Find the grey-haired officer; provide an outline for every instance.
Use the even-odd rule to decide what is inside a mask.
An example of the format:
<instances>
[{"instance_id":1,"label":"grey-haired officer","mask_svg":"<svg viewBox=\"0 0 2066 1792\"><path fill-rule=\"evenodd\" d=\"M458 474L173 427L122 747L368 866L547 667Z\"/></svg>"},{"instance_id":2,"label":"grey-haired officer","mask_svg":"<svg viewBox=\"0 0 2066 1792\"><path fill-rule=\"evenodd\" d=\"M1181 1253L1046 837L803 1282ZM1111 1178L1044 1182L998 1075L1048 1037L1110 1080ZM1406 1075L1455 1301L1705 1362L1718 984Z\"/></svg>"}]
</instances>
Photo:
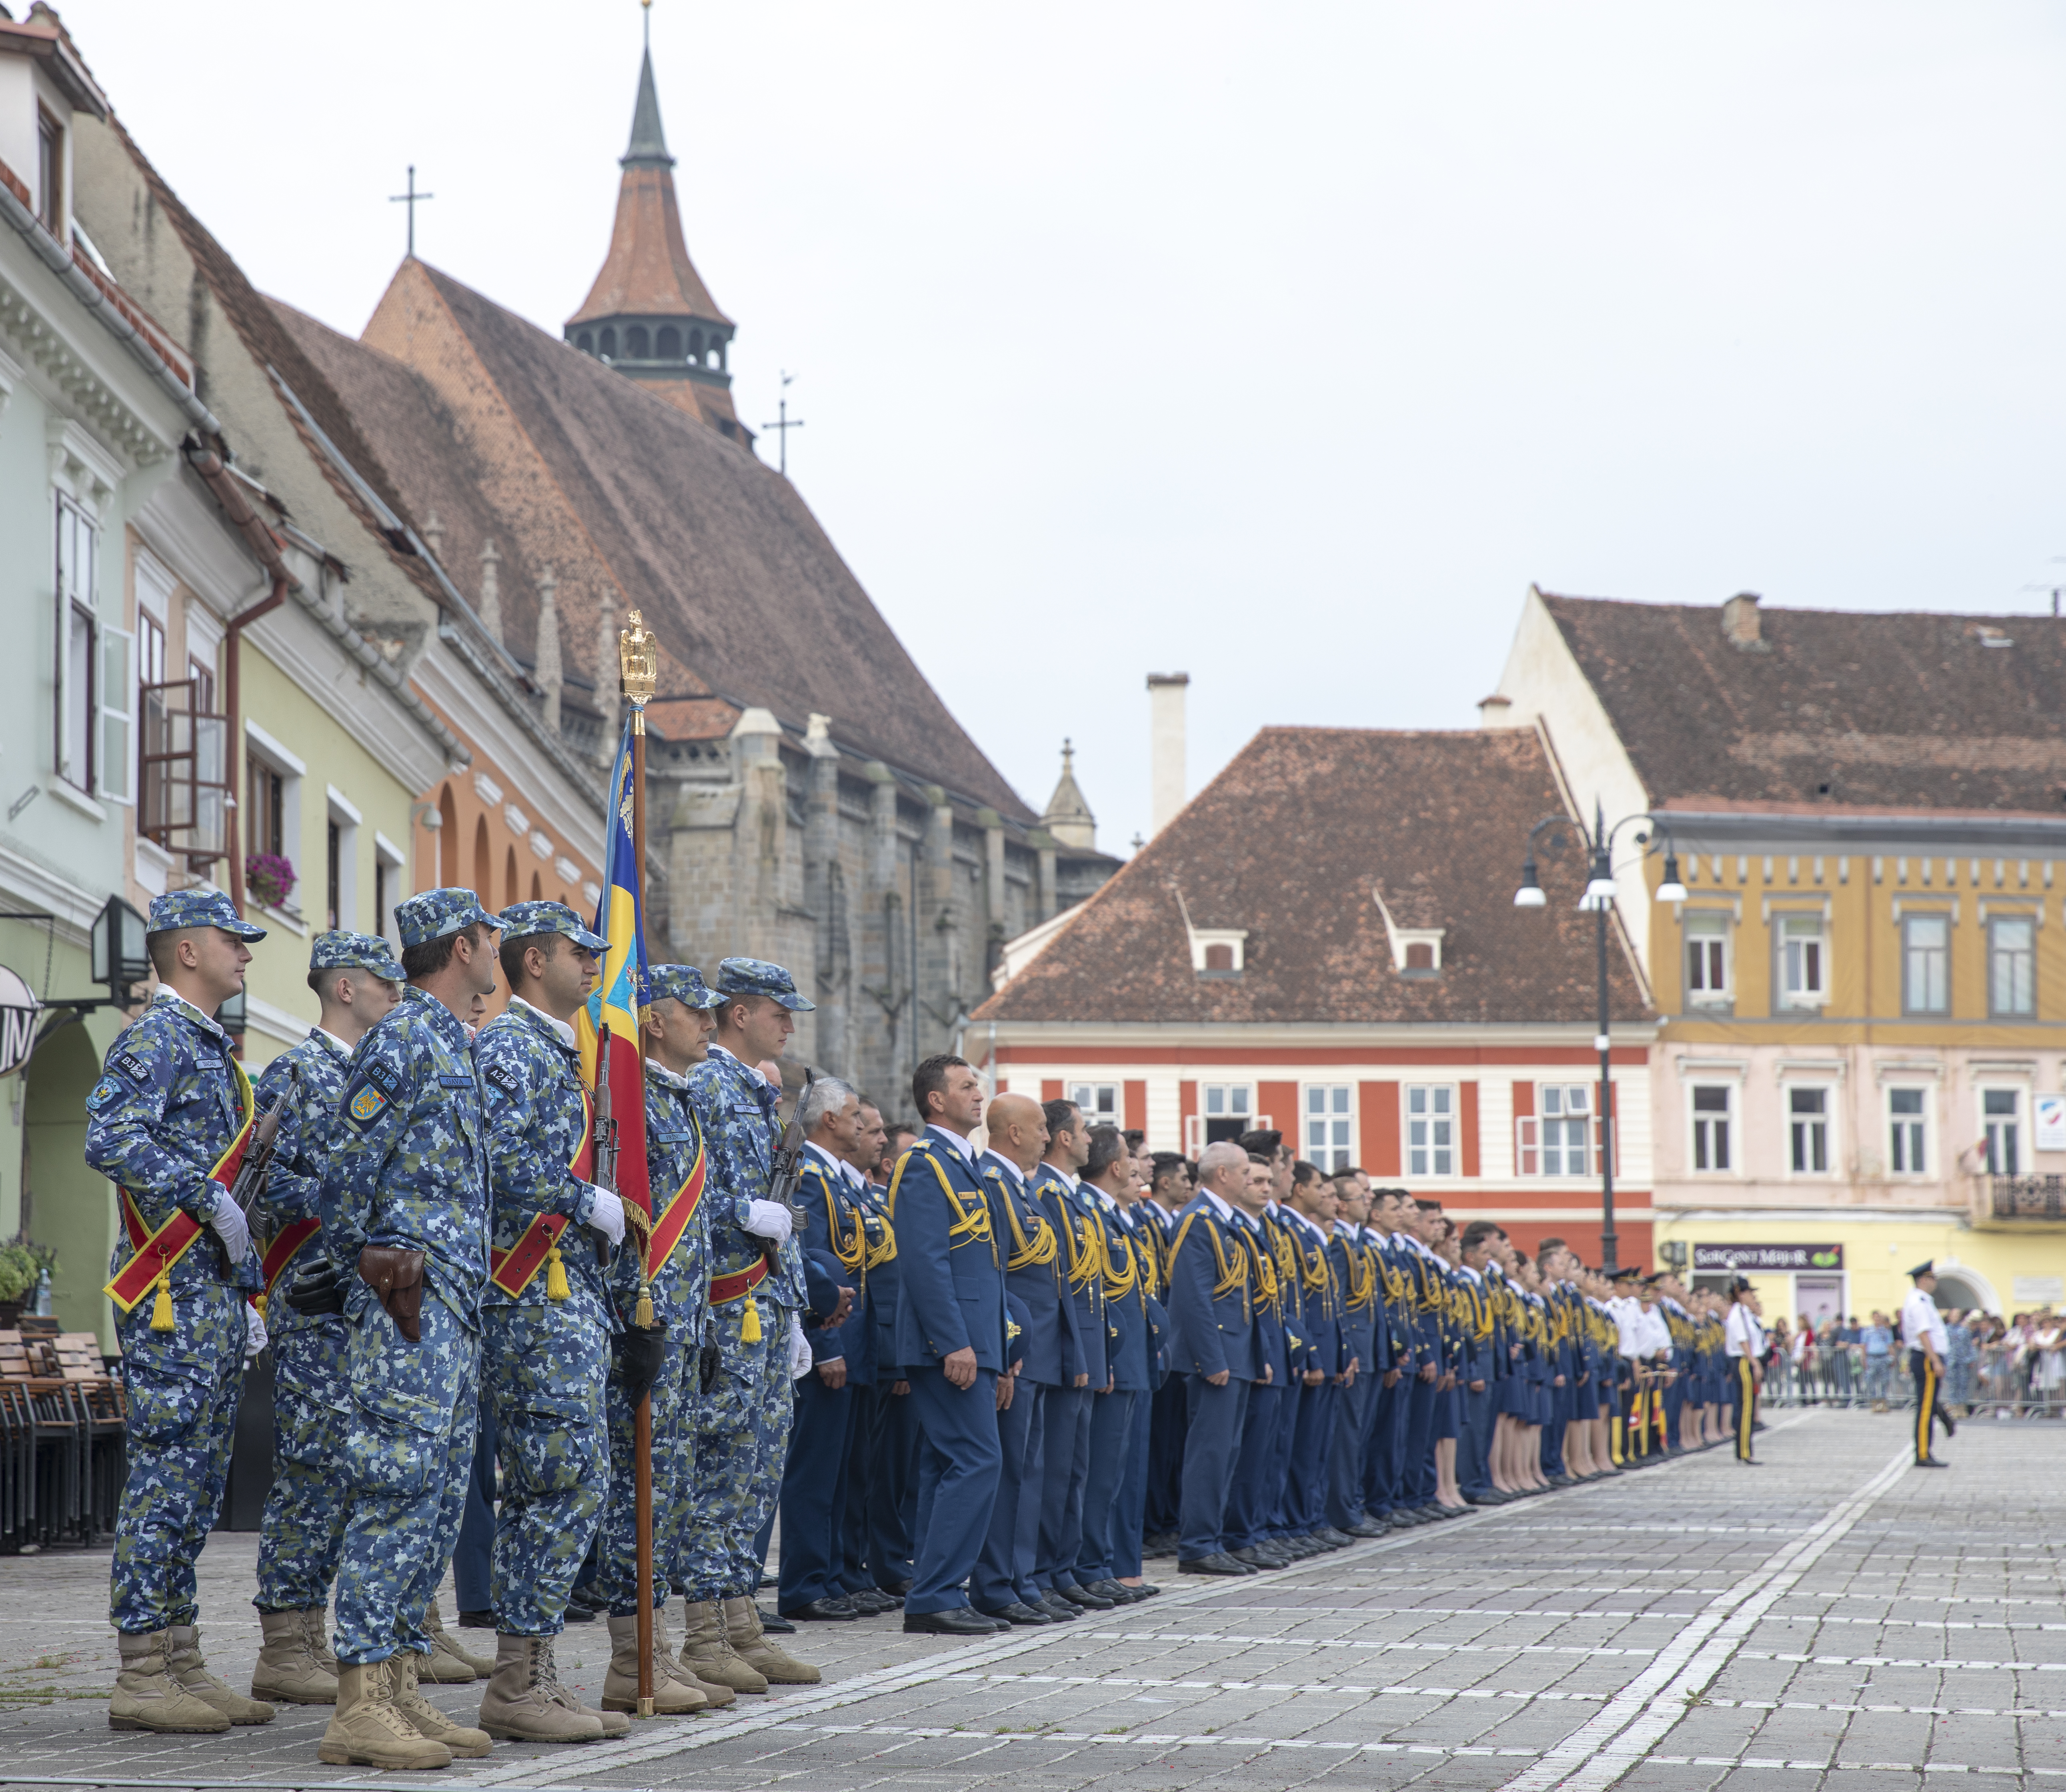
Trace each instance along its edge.
<instances>
[{"instance_id":1,"label":"grey-haired officer","mask_svg":"<svg viewBox=\"0 0 2066 1792\"><path fill-rule=\"evenodd\" d=\"M483 1296L483 1371L497 1427L504 1488L493 1549L492 1589L497 1633L497 1662L480 1705L480 1725L491 1735L532 1741L586 1741L630 1729L622 1714L587 1709L558 1684L553 1651L573 1584L599 1524L610 1470L604 1391L618 1321L608 1286L608 1258L626 1240L622 1199L595 1182L594 1131L573 1021L593 985L606 942L561 903L530 900L504 910L500 960L512 994L505 1012L481 1027L472 1047L484 1105L491 1206L490 1273Z\"/></svg>"},{"instance_id":2,"label":"grey-haired officer","mask_svg":"<svg viewBox=\"0 0 2066 1792\"><path fill-rule=\"evenodd\" d=\"M781 1131L777 1094L756 1067L784 1055L796 1013L813 1009L784 968L760 960L728 958L718 969L715 1038L687 1080L702 1120L710 1163L710 1326L719 1354L717 1373L696 1407L696 1446L689 1545L683 1566L689 1624L682 1658L698 1677L758 1693L769 1683L815 1684L820 1672L765 1640L755 1600L763 1559L756 1539L778 1494L793 1415L792 1377L808 1370L811 1355L798 1317L805 1301L801 1256L788 1207L768 1198Z\"/></svg>"},{"instance_id":3,"label":"grey-haired officer","mask_svg":"<svg viewBox=\"0 0 2066 1792\"><path fill-rule=\"evenodd\" d=\"M319 1004L319 1021L306 1039L271 1059L259 1078L256 1094L262 1111L286 1097L264 1195L250 1216L257 1244L273 1368L274 1470L261 1525L256 1599L263 1641L252 1680L252 1697L282 1702L332 1705L337 1697L336 1665L324 1632L344 1530L343 1433L350 1392L342 1372L346 1328L340 1313L298 1313L283 1296L290 1272L322 1258L321 1188L349 1060L361 1037L399 1001L403 972L386 940L342 930L320 934L312 941L308 982Z\"/></svg>"},{"instance_id":4,"label":"grey-haired officer","mask_svg":"<svg viewBox=\"0 0 2066 1792\"><path fill-rule=\"evenodd\" d=\"M650 1378L655 1715L683 1715L735 1701L731 1686L699 1680L670 1654L664 1614L687 1546L700 1344L708 1296L708 1158L687 1078L705 1057L717 998L692 965L651 965L642 1018L646 1047L646 1141L654 1214L645 1266L655 1328L665 1338ZM613 1267L611 1291L621 1325L619 1365L607 1388L611 1473L593 1594L606 1604L613 1652L602 1693L605 1709L635 1710L638 1675L634 1413L647 1369L635 1321L639 1287L637 1258L627 1247Z\"/></svg>"},{"instance_id":5,"label":"grey-haired officer","mask_svg":"<svg viewBox=\"0 0 2066 1792\"><path fill-rule=\"evenodd\" d=\"M419 893L395 910L407 984L400 1002L359 1041L338 1106L323 1196L323 1249L335 1305L345 1319L344 1373L349 1395L343 1462L349 1504L337 1581L334 1652L339 1664L337 1709L318 1747L324 1762L423 1770L490 1752L486 1734L455 1725L417 1691L420 1664L435 1648L425 1617L456 1544L474 1450L480 1369L480 1299L488 1274L488 1152L467 1021L476 1000L496 990L494 940L500 923L467 888ZM317 1311L321 1297L298 1278L290 1302Z\"/></svg>"},{"instance_id":6,"label":"grey-haired officer","mask_svg":"<svg viewBox=\"0 0 2066 1792\"><path fill-rule=\"evenodd\" d=\"M128 1475L117 1517L110 1597L122 1661L109 1710L111 1727L176 1733L211 1732L270 1720L272 1706L240 1697L205 1668L199 1648L195 1563L216 1519L227 1474L245 1362L264 1345L264 1324L245 1296L257 1291L247 1220L229 1193L255 1120L255 1096L214 1013L243 988L250 943L264 937L220 892L169 892L152 902L146 944L160 985L147 1012L118 1038L87 1103L86 1162L117 1185L124 1234L110 1265L128 1397Z\"/></svg>"}]
</instances>

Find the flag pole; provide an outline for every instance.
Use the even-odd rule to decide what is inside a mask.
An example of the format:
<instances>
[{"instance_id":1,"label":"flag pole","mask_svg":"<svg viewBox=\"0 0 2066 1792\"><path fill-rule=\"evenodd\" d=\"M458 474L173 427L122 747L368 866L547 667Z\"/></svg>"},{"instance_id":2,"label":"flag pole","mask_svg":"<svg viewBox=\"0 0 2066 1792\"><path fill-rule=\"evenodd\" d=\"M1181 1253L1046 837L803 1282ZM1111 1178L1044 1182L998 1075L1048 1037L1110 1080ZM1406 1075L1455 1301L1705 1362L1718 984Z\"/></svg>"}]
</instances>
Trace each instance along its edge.
<instances>
[{"instance_id":1,"label":"flag pole","mask_svg":"<svg viewBox=\"0 0 2066 1792\"><path fill-rule=\"evenodd\" d=\"M648 1719L654 1714L653 1582L654 1577L651 1394L650 1389L634 1410L634 1488L638 1716ZM645 706L657 689L657 652L653 635L644 629L639 611L630 613L630 628L619 632L621 689L633 706L630 782L634 861L641 892L640 924L642 933L642 890L646 863ZM638 1238L640 1260L638 1321L648 1325L654 1322L647 1281L650 1225ZM644 1065L647 1051L642 1013L646 993L642 985L634 994L640 1008L637 1038L640 1065L640 1100L644 1100Z\"/></svg>"}]
</instances>

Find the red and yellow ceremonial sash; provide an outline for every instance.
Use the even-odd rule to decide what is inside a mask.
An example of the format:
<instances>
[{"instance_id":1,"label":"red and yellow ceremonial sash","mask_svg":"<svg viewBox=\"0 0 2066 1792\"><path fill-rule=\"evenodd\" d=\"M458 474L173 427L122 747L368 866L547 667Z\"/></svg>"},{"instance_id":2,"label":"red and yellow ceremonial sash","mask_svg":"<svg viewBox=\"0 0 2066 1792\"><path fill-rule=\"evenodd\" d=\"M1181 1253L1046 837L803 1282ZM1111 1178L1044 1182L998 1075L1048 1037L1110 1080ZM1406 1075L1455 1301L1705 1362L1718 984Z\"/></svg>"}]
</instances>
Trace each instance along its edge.
<instances>
[{"instance_id":1,"label":"red and yellow ceremonial sash","mask_svg":"<svg viewBox=\"0 0 2066 1792\"><path fill-rule=\"evenodd\" d=\"M687 1229L704 1191L707 1173L707 1161L699 1136L696 1159L683 1184L654 1224L648 1249L647 1272L649 1280L663 1268Z\"/></svg>"},{"instance_id":2,"label":"red and yellow ceremonial sash","mask_svg":"<svg viewBox=\"0 0 2066 1792\"><path fill-rule=\"evenodd\" d=\"M516 1242L507 1252L491 1252L491 1283L512 1297L521 1296L541 1268L547 1268L546 1299L555 1302L567 1300L571 1292L559 1249L559 1240L570 1221L566 1215L540 1213L535 1216ZM583 1183L593 1180L593 1111L588 1091L577 1084L582 1106L582 1134L569 1165L569 1173Z\"/></svg>"},{"instance_id":3,"label":"red and yellow ceremonial sash","mask_svg":"<svg viewBox=\"0 0 2066 1792\"><path fill-rule=\"evenodd\" d=\"M131 1190L121 1190L123 1217L133 1252L103 1290L125 1317L156 1286L157 1294L151 1323L152 1330L170 1331L175 1324L170 1296L170 1271L205 1230L203 1224L180 1207L154 1234L148 1230ZM226 1191L233 1185L253 1132L257 1114L255 1094L241 1063L233 1058L228 1059L236 1078L241 1119L232 1143L208 1174Z\"/></svg>"},{"instance_id":4,"label":"red and yellow ceremonial sash","mask_svg":"<svg viewBox=\"0 0 2066 1792\"><path fill-rule=\"evenodd\" d=\"M307 1217L290 1224L272 1240L262 1259L262 1288L253 1302L263 1316L273 1288L302 1245L321 1232L321 1220L315 1217Z\"/></svg>"},{"instance_id":5,"label":"red and yellow ceremonial sash","mask_svg":"<svg viewBox=\"0 0 2066 1792\"><path fill-rule=\"evenodd\" d=\"M709 1299L712 1306L727 1305L745 1296L767 1278L770 1272L769 1263L764 1256L743 1270L712 1277L709 1285Z\"/></svg>"}]
</instances>

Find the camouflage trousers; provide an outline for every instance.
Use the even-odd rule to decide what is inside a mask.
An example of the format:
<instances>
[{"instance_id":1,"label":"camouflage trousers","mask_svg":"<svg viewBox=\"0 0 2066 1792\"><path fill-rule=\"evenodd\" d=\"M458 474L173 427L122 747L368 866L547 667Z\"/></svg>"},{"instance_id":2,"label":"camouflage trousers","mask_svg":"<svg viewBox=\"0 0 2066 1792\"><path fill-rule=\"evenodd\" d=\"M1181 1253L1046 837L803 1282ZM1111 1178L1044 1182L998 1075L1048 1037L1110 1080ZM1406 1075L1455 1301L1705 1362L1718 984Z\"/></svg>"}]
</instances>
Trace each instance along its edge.
<instances>
[{"instance_id":1,"label":"camouflage trousers","mask_svg":"<svg viewBox=\"0 0 2066 1792\"><path fill-rule=\"evenodd\" d=\"M670 1326L668 1356L651 1393L654 1573L653 1596L655 1607L663 1605L680 1572L693 1465L694 1418L697 1401L698 1348L695 1333L685 1325ZM603 1520L594 1596L607 1600L612 1616L630 1616L637 1612L634 1414L619 1385L612 1381L606 1392L610 1460L610 1490Z\"/></svg>"},{"instance_id":2,"label":"camouflage trousers","mask_svg":"<svg viewBox=\"0 0 2066 1792\"><path fill-rule=\"evenodd\" d=\"M610 1478L610 1449L602 1396L610 1358L609 1322L601 1302L578 1283L566 1301L484 1309L484 1377L497 1426L503 1488L492 1560L491 1588L498 1633L549 1637L561 1631L568 1598L595 1534Z\"/></svg>"},{"instance_id":3,"label":"camouflage trousers","mask_svg":"<svg viewBox=\"0 0 2066 1792\"><path fill-rule=\"evenodd\" d=\"M280 1327L269 1336L273 1369L274 1470L261 1521L255 1606L262 1612L327 1608L343 1541L348 1499L342 1461L351 1400L344 1368L348 1329L342 1316L295 1314L280 1301Z\"/></svg>"},{"instance_id":4,"label":"camouflage trousers","mask_svg":"<svg viewBox=\"0 0 2066 1792\"><path fill-rule=\"evenodd\" d=\"M427 1656L432 1648L422 1619L451 1559L464 1511L474 1450L481 1353L480 1337L432 1289L423 1302L419 1342L410 1343L363 1287L354 1290L344 1348L344 1377L350 1397L341 1462L348 1511L337 1576L334 1653L347 1666L381 1661L406 1646Z\"/></svg>"},{"instance_id":5,"label":"camouflage trousers","mask_svg":"<svg viewBox=\"0 0 2066 1792\"><path fill-rule=\"evenodd\" d=\"M244 1374L245 1305L242 1294L225 1284L201 1280L175 1290L173 1330L154 1333L150 1328L152 1301L143 1300L118 1325L128 1403L127 1476L116 1524L111 1581L111 1618L120 1632L144 1634L198 1621L195 1564L215 1521L227 1476ZM213 1248L205 1239L192 1248Z\"/></svg>"},{"instance_id":6,"label":"camouflage trousers","mask_svg":"<svg viewBox=\"0 0 2066 1792\"><path fill-rule=\"evenodd\" d=\"M717 1381L695 1406L693 1466L683 1517L675 1543L679 1581L692 1601L751 1596L758 1586L763 1563L756 1541L779 1495L795 1402L789 1365L791 1309L768 1298L749 1295L757 1303L762 1337L751 1345L739 1337L744 1300L715 1309L721 1360Z\"/></svg>"}]
</instances>

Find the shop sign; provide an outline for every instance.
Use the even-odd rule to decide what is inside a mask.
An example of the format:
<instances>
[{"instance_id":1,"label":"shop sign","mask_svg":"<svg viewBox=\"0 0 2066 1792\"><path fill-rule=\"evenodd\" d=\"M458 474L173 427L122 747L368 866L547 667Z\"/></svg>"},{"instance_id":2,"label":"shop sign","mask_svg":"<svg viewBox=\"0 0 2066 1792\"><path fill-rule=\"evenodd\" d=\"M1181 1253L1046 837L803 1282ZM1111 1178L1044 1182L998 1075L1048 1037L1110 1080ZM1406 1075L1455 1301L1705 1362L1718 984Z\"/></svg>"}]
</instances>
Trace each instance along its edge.
<instances>
[{"instance_id":1,"label":"shop sign","mask_svg":"<svg viewBox=\"0 0 2066 1792\"><path fill-rule=\"evenodd\" d=\"M1695 1243L1693 1248L1693 1267L1695 1272L1841 1272L1843 1268L1843 1247L1839 1244L1708 1244Z\"/></svg>"},{"instance_id":2,"label":"shop sign","mask_svg":"<svg viewBox=\"0 0 2066 1792\"><path fill-rule=\"evenodd\" d=\"M18 973L0 965L0 1077L22 1069L33 1052L36 1038L37 1021L43 1006Z\"/></svg>"},{"instance_id":3,"label":"shop sign","mask_svg":"<svg viewBox=\"0 0 2066 1792\"><path fill-rule=\"evenodd\" d=\"M2034 1147L2038 1151L2066 1151L2066 1095L2040 1095L2033 1098Z\"/></svg>"}]
</instances>

